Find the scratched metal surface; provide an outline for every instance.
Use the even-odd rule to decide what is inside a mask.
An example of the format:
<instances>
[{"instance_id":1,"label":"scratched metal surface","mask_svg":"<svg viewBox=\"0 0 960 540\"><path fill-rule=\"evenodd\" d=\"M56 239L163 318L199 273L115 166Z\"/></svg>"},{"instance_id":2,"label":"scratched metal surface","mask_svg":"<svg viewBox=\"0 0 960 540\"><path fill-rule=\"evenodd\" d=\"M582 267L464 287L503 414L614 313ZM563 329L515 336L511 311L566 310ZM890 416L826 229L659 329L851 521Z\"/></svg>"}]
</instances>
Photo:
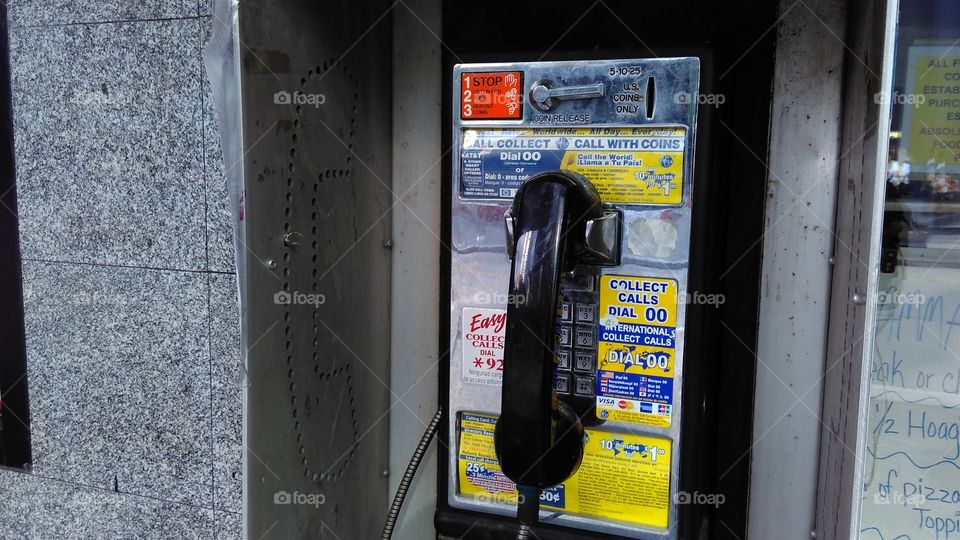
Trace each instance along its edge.
<instances>
[{"instance_id":1,"label":"scratched metal surface","mask_svg":"<svg viewBox=\"0 0 960 540\"><path fill-rule=\"evenodd\" d=\"M240 3L240 45L243 122L246 245L243 263L249 276L246 294L248 385L246 396L246 526L248 538L372 538L377 536L386 512L388 462L390 255L384 243L390 238L391 94L390 24L374 24L389 6L383 2L252 1ZM276 293L294 294L294 304L276 303ZM284 492L294 501L284 505Z\"/></svg>"}]
</instances>

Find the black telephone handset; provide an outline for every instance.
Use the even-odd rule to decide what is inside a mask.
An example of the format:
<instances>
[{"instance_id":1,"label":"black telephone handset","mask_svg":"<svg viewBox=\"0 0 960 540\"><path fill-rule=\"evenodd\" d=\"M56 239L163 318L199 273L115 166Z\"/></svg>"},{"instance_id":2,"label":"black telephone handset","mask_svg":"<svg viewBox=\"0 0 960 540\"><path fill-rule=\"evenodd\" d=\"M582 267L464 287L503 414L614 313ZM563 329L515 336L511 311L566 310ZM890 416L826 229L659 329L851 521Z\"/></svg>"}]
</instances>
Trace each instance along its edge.
<instances>
[{"instance_id":1,"label":"black telephone handset","mask_svg":"<svg viewBox=\"0 0 960 540\"><path fill-rule=\"evenodd\" d=\"M514 299L507 309L501 413L496 428L496 448L501 467L505 475L518 484L544 489L560 483L576 471L582 456L582 425L574 412L558 401L552 384L555 350L555 318L561 273L572 270L578 255L584 251L583 240L586 221L602 217L601 200L595 188L581 175L566 170L539 174L528 179L518 190L511 211L515 240L508 298Z\"/></svg>"},{"instance_id":2,"label":"black telephone handset","mask_svg":"<svg viewBox=\"0 0 960 540\"><path fill-rule=\"evenodd\" d=\"M580 174L568 171L552 171L530 177L519 188L507 217L507 225L512 261L509 296L513 300L507 308L501 411L495 430L495 448L503 474L518 484L521 494L529 498L539 496L539 491L559 484L577 471L583 454L583 425L573 409L558 400L553 382L556 348L556 317L561 276L572 271L577 264L592 259L594 264L597 254L586 245L592 228L599 229L605 214L600 197L595 187ZM526 511L521 497L520 518L525 524L535 522L538 508L536 501L529 501Z\"/></svg>"}]
</instances>

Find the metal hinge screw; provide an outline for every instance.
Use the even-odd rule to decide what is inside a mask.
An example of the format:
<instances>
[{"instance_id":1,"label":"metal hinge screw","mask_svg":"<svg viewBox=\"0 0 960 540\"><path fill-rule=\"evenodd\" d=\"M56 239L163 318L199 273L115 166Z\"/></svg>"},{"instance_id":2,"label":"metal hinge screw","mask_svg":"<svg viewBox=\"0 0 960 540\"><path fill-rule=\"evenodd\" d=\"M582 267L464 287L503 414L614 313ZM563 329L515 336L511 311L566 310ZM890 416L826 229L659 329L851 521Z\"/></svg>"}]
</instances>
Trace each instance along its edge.
<instances>
[{"instance_id":1,"label":"metal hinge screw","mask_svg":"<svg viewBox=\"0 0 960 540\"><path fill-rule=\"evenodd\" d=\"M303 235L301 233L293 231L295 232L285 233L283 237L283 242L285 246L298 246L299 244L298 238L303 238Z\"/></svg>"}]
</instances>

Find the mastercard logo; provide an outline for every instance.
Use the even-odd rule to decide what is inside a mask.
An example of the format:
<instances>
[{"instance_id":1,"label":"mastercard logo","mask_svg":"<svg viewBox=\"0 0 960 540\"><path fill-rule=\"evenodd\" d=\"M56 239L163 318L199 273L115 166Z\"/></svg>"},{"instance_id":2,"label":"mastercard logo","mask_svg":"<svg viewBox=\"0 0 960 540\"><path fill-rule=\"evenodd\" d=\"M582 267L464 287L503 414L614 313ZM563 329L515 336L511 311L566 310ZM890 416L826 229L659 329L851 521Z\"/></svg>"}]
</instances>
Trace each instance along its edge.
<instances>
[{"instance_id":1,"label":"mastercard logo","mask_svg":"<svg viewBox=\"0 0 960 540\"><path fill-rule=\"evenodd\" d=\"M632 403L630 403L624 400L620 400L618 403L618 408L627 410L632 409Z\"/></svg>"}]
</instances>

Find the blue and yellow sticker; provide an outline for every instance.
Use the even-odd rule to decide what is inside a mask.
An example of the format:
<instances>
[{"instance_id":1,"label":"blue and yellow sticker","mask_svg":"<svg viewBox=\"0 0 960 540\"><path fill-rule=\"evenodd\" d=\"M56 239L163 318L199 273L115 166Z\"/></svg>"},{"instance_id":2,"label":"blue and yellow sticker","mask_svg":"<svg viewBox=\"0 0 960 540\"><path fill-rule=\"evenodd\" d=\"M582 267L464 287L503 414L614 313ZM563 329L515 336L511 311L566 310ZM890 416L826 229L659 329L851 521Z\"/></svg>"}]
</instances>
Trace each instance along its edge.
<instances>
[{"instance_id":1,"label":"blue and yellow sticker","mask_svg":"<svg viewBox=\"0 0 960 540\"><path fill-rule=\"evenodd\" d=\"M512 199L522 182L535 174L560 168L580 173L594 185L604 201L614 203L677 206L683 202L684 163L686 148L686 127L608 127L604 128L553 128L513 129L483 128L463 130L460 160L460 195L465 198Z\"/></svg>"},{"instance_id":2,"label":"blue and yellow sticker","mask_svg":"<svg viewBox=\"0 0 960 540\"><path fill-rule=\"evenodd\" d=\"M584 438L584 456L578 471L563 483L543 491L540 497L541 507L561 513L650 527L667 528L670 504L670 474L672 443L670 439L645 435L622 433L586 428ZM479 503L515 505L518 497L515 485L502 473L495 455L494 436L495 416L461 411L458 416L458 494Z\"/></svg>"},{"instance_id":3,"label":"blue and yellow sticker","mask_svg":"<svg viewBox=\"0 0 960 540\"><path fill-rule=\"evenodd\" d=\"M608 275L603 275L600 281L600 323L598 334L597 416L602 419L656 427L669 427L672 421L673 389L676 356L678 288L676 280L666 278Z\"/></svg>"}]
</instances>

